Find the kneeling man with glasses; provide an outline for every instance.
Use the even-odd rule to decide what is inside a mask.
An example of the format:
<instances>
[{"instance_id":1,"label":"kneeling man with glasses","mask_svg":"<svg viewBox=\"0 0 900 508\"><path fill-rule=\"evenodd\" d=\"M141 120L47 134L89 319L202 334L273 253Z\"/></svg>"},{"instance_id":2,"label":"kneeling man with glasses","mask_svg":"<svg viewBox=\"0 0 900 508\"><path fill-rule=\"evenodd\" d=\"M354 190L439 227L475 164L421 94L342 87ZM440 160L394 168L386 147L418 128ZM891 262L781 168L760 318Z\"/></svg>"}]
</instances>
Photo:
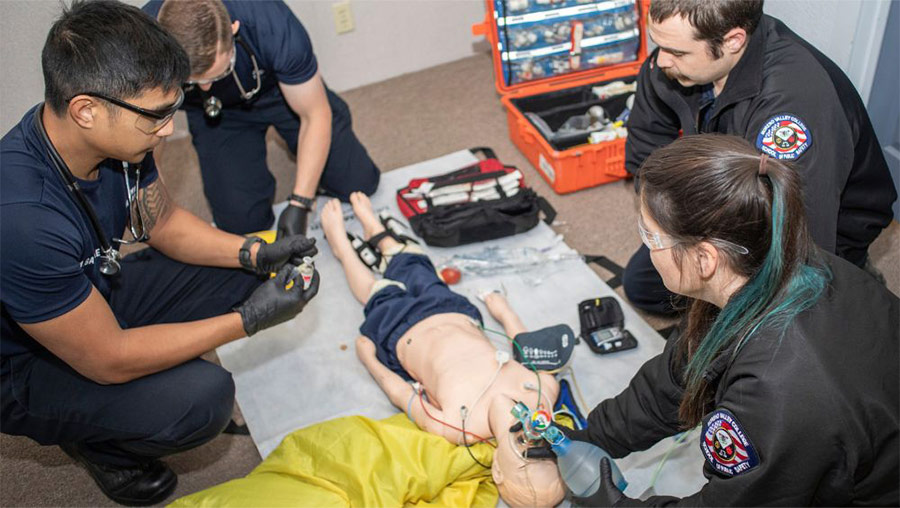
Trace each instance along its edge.
<instances>
[{"instance_id":1,"label":"kneeling man with glasses","mask_svg":"<svg viewBox=\"0 0 900 508\"><path fill-rule=\"evenodd\" d=\"M52 27L42 53L46 101L32 108L0 141L0 327L0 426L5 434L24 435L44 445L56 445L85 466L105 494L119 503L136 505L160 503L173 492L178 478L159 458L209 442L225 428L232 414L234 387L230 373L198 357L216 347L294 317L318 291L317 273L308 287L294 283L294 264L317 251L313 242L297 234L269 244L220 231L172 203L151 152L173 130L172 117L185 98L181 86L191 73L188 58L176 41L140 10L112 0L74 3ZM119 246L129 242L144 242L151 247L120 259Z\"/></svg>"}]
</instances>

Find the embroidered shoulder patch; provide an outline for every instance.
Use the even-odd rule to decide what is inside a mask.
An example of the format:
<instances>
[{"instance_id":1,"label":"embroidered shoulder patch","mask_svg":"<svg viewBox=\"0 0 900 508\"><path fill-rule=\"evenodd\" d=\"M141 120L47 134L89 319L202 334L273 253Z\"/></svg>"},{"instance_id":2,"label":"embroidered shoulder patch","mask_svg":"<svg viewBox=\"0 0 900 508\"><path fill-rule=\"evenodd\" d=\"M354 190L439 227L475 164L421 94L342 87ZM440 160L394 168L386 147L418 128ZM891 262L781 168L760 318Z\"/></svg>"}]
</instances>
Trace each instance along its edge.
<instances>
[{"instance_id":1,"label":"embroidered shoulder patch","mask_svg":"<svg viewBox=\"0 0 900 508\"><path fill-rule=\"evenodd\" d=\"M763 126L757 137L756 144L757 148L772 157L778 159L793 160L798 158L812 145L812 135L808 128L799 117L789 114L779 114L769 119Z\"/></svg>"},{"instance_id":2,"label":"embroidered shoulder patch","mask_svg":"<svg viewBox=\"0 0 900 508\"><path fill-rule=\"evenodd\" d=\"M719 408L715 410L705 421L700 446L704 457L713 469L727 476L733 476L747 472L759 465L759 457L754 447L746 435L737 419L729 410Z\"/></svg>"}]
</instances>

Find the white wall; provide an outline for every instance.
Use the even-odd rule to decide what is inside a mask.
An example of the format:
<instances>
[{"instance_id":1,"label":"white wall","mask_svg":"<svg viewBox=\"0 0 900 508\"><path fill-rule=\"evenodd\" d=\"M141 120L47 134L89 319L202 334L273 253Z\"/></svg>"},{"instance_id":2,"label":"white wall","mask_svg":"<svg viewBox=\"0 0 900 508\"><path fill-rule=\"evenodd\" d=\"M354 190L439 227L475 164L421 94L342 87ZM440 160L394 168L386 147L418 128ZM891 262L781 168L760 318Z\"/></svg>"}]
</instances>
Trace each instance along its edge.
<instances>
[{"instance_id":1,"label":"white wall","mask_svg":"<svg viewBox=\"0 0 900 508\"><path fill-rule=\"evenodd\" d=\"M351 0L355 24L355 31L340 36L335 33L332 11L333 0L287 0L288 4L305 25L310 33L323 75L330 86L338 92L465 57L486 50L484 41L471 35L470 26L484 18L483 0ZM0 133L4 133L16 123L27 109L43 98L43 83L40 67L40 54L47 31L60 11L60 0L0 0L0 68L4 78L0 83ZM869 24L859 16L866 13L865 4L876 0L767 0L765 11L787 22L788 26L815 45L845 70L852 67L853 47L857 24L864 28ZM144 0L125 0L133 5L142 5ZM860 79L851 74L858 86Z\"/></svg>"},{"instance_id":2,"label":"white wall","mask_svg":"<svg viewBox=\"0 0 900 508\"><path fill-rule=\"evenodd\" d=\"M286 0L310 34L322 73L329 86L338 92L462 58L475 54L478 40L471 35L470 26L484 18L484 1L477 0L350 0L355 22L355 30L345 34L337 35L334 27L332 1ZM488 47L482 42L478 47Z\"/></svg>"},{"instance_id":3,"label":"white wall","mask_svg":"<svg viewBox=\"0 0 900 508\"><path fill-rule=\"evenodd\" d=\"M870 0L767 0L763 7L766 13L781 20L791 29L825 54L846 72L849 67L852 45L862 3Z\"/></svg>"},{"instance_id":4,"label":"white wall","mask_svg":"<svg viewBox=\"0 0 900 508\"><path fill-rule=\"evenodd\" d=\"M335 31L332 10L333 1L287 0L288 4L308 29L325 79L332 89L342 91L473 55L486 44L471 35L470 26L484 18L484 3L480 0L351 0L356 30L339 36ZM0 65L4 78L0 83L0 134L8 131L31 106L43 99L43 81L40 65L40 54L49 27L61 11L60 0L0 0ZM145 0L124 0L129 4L141 6Z\"/></svg>"}]
</instances>

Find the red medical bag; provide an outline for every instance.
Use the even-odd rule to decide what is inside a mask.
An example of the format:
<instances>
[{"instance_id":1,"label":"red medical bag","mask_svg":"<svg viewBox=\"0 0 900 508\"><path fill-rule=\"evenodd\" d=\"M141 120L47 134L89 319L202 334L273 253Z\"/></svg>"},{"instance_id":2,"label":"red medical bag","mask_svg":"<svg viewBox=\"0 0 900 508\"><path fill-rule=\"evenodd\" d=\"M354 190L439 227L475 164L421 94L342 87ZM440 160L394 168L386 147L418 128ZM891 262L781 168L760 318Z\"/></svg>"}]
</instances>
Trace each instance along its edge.
<instances>
[{"instance_id":1,"label":"red medical bag","mask_svg":"<svg viewBox=\"0 0 900 508\"><path fill-rule=\"evenodd\" d=\"M397 191L397 202L402 214L408 219L413 231L430 246L450 247L499 238L526 231L537 225L540 212L544 212L546 222L551 224L556 213L546 200L525 185L523 174L515 167L503 165L489 148L473 148L471 152L483 154L486 158L466 167L439 176L412 179L407 186Z\"/></svg>"}]
</instances>

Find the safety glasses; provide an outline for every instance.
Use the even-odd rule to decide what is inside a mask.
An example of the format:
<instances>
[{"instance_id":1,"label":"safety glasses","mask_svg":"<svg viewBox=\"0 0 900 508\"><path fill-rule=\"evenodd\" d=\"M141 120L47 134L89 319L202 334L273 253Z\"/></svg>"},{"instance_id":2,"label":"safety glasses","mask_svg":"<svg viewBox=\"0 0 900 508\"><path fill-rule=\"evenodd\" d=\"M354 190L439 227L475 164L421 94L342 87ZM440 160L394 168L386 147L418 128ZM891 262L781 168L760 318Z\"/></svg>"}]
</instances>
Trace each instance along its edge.
<instances>
[{"instance_id":1,"label":"safety glasses","mask_svg":"<svg viewBox=\"0 0 900 508\"><path fill-rule=\"evenodd\" d=\"M668 249L673 247L681 242L670 236L656 232L649 231L646 226L641 215L639 213L638 220L638 228L642 241L647 248L652 251Z\"/></svg>"},{"instance_id":2,"label":"safety glasses","mask_svg":"<svg viewBox=\"0 0 900 508\"><path fill-rule=\"evenodd\" d=\"M656 251L668 249L685 242L663 233L649 231L646 226L640 213L638 219L638 229L643 243L651 251ZM704 240L719 247L744 256L750 252L747 248L729 241L716 238L709 238Z\"/></svg>"},{"instance_id":3,"label":"safety glasses","mask_svg":"<svg viewBox=\"0 0 900 508\"><path fill-rule=\"evenodd\" d=\"M179 89L179 94L175 103L171 106L163 110L148 110L119 99L115 98L96 92L83 92L75 95L67 100L68 103L78 95L87 95L93 97L98 98L138 114L135 124L136 128L146 134L155 134L171 121L172 118L184 102L184 94L183 90Z\"/></svg>"},{"instance_id":4,"label":"safety glasses","mask_svg":"<svg viewBox=\"0 0 900 508\"><path fill-rule=\"evenodd\" d=\"M234 45L231 50L231 56L229 64L225 71L216 77L196 80L189 80L185 82L185 85L206 85L220 80L228 76L234 71L236 63L236 50Z\"/></svg>"}]
</instances>

